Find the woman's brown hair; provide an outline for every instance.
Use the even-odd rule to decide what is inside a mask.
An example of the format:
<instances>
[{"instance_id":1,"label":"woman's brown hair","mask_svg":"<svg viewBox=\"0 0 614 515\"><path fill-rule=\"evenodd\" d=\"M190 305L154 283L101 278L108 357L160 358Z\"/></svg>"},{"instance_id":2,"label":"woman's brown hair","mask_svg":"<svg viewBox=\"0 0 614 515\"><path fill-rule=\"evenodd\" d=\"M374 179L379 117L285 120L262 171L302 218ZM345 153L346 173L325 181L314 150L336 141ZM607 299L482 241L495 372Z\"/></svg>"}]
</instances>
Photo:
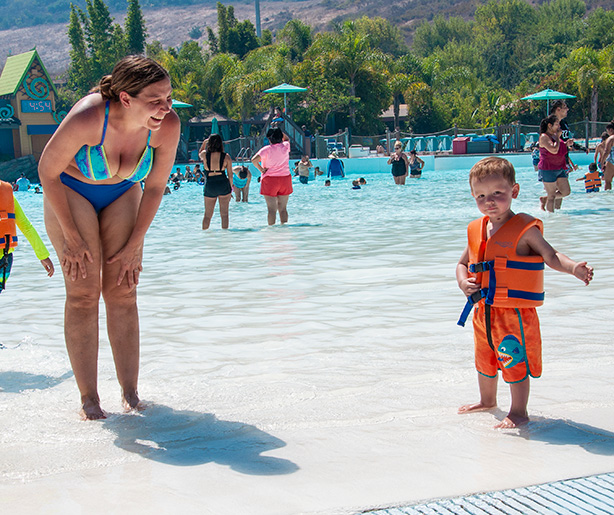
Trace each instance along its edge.
<instances>
[{"instance_id":1,"label":"woman's brown hair","mask_svg":"<svg viewBox=\"0 0 614 515\"><path fill-rule=\"evenodd\" d=\"M134 98L146 87L150 85L169 78L169 74L162 66L152 59L136 55L131 55L124 58L117 62L110 75L105 75L100 81L99 85L92 90L92 92L100 92L105 100L109 100L118 101L120 92L124 91Z\"/></svg>"}]
</instances>

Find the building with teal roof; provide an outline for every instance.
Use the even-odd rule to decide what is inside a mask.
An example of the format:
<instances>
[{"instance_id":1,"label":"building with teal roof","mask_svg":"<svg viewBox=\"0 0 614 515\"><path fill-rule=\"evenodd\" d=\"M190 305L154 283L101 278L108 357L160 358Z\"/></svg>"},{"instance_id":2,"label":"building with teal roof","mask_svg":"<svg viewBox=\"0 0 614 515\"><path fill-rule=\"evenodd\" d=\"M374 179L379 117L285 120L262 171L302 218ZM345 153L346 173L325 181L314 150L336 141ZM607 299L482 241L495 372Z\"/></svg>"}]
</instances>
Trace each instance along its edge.
<instances>
[{"instance_id":1,"label":"building with teal roof","mask_svg":"<svg viewBox=\"0 0 614 515\"><path fill-rule=\"evenodd\" d=\"M57 91L36 50L8 57L0 76L0 161L8 160L31 155L38 161L46 144L66 113L56 111Z\"/></svg>"}]
</instances>

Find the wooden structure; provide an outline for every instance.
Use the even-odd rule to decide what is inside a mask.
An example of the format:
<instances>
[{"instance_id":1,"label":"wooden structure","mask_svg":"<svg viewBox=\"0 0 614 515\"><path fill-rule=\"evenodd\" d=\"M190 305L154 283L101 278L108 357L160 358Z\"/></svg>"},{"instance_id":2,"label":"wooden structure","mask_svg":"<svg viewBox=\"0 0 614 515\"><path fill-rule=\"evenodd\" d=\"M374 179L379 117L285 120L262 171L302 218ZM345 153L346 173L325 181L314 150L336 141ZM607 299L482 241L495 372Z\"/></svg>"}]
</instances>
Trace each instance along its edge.
<instances>
[{"instance_id":1,"label":"wooden structure","mask_svg":"<svg viewBox=\"0 0 614 515\"><path fill-rule=\"evenodd\" d=\"M8 160L33 155L38 162L44 147L66 114L56 111L57 91L35 48L28 52L8 57L0 77L0 160Z\"/></svg>"}]
</instances>

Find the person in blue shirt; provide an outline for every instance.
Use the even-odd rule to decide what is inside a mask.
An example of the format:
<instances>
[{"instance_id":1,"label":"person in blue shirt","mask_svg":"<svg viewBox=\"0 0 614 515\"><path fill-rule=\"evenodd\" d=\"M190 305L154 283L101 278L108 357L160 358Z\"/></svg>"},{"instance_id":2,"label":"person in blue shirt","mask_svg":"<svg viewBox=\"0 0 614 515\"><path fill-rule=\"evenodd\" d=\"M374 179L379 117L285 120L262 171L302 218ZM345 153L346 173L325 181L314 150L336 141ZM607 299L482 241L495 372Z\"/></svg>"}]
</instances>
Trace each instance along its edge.
<instances>
[{"instance_id":1,"label":"person in blue shirt","mask_svg":"<svg viewBox=\"0 0 614 515\"><path fill-rule=\"evenodd\" d=\"M328 164L327 177L345 177L344 169L344 165L342 161L338 157L336 152L333 152L329 157L330 160Z\"/></svg>"}]
</instances>

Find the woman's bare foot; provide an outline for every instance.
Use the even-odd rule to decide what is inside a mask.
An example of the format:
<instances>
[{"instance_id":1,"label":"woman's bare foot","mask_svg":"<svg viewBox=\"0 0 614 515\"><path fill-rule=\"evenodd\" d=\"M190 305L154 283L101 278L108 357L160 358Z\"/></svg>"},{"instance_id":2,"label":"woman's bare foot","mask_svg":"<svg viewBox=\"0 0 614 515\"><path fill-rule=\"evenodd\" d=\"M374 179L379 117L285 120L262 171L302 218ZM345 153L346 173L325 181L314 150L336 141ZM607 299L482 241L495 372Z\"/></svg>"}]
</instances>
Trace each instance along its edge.
<instances>
[{"instance_id":1,"label":"woman's bare foot","mask_svg":"<svg viewBox=\"0 0 614 515\"><path fill-rule=\"evenodd\" d=\"M84 399L82 407L80 414L83 420L93 420L106 419L106 414L100 406L100 401L97 399Z\"/></svg>"},{"instance_id":2,"label":"woman's bare foot","mask_svg":"<svg viewBox=\"0 0 614 515\"><path fill-rule=\"evenodd\" d=\"M496 403L492 405L488 405L480 401L480 402L474 404L470 404L464 405L459 408L457 413L462 414L474 412L486 411L496 407Z\"/></svg>"},{"instance_id":3,"label":"woman's bare foot","mask_svg":"<svg viewBox=\"0 0 614 515\"><path fill-rule=\"evenodd\" d=\"M136 391L129 394L123 394L122 399L122 405L125 412L139 411L143 411L147 406L142 402L140 400Z\"/></svg>"},{"instance_id":4,"label":"woman's bare foot","mask_svg":"<svg viewBox=\"0 0 614 515\"><path fill-rule=\"evenodd\" d=\"M529 417L527 416L515 415L510 413L498 424L493 427L496 429L501 429L516 428L529 422Z\"/></svg>"}]
</instances>

